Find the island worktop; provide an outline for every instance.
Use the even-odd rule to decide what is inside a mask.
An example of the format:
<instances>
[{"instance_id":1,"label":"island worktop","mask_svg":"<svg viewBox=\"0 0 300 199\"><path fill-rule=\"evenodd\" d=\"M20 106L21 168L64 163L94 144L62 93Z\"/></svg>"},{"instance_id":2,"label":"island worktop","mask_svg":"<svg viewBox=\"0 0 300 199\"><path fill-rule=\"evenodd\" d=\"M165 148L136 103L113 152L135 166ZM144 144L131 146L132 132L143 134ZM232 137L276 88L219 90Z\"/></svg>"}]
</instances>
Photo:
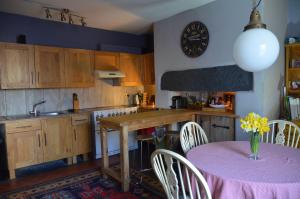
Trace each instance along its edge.
<instances>
[{"instance_id":1,"label":"island worktop","mask_svg":"<svg viewBox=\"0 0 300 199\"><path fill-rule=\"evenodd\" d=\"M99 119L100 122L102 127L106 127L116 129L120 129L125 126L128 128L128 131L138 130L139 129L151 127L159 126L176 122L178 122L190 120L194 120L194 114L195 116L198 112L193 110L175 109L161 109L163 110L144 112L137 113L126 115L113 117L103 118Z\"/></svg>"},{"instance_id":2,"label":"island worktop","mask_svg":"<svg viewBox=\"0 0 300 199\"><path fill-rule=\"evenodd\" d=\"M136 113L133 114L99 119L100 123L101 133L100 132L101 137L102 167L102 171L104 175L109 175L113 177L122 183L122 187L123 191L128 191L130 182L129 169L129 162L128 139L128 133L131 131L137 130L150 127L154 127L158 126L167 125L171 126L172 124L184 121L195 121L195 116L197 112L192 110L185 110L171 109L173 110L166 109L162 110ZM120 130L120 153L121 173L118 172L109 167L108 151L107 134L107 129L113 129Z\"/></svg>"}]
</instances>

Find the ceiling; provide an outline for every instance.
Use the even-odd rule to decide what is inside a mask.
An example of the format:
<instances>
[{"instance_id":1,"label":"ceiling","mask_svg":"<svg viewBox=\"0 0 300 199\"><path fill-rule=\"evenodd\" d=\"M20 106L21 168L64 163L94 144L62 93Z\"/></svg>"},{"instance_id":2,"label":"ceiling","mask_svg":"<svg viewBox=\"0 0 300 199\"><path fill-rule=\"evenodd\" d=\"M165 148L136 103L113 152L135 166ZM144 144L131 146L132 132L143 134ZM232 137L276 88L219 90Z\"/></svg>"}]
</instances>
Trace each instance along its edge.
<instances>
[{"instance_id":1,"label":"ceiling","mask_svg":"<svg viewBox=\"0 0 300 199\"><path fill-rule=\"evenodd\" d=\"M153 23L177 14L187 10L199 7L216 0L0 0L0 11L17 14L46 19L44 10L42 8L45 6L57 8L66 8L84 17L85 17L88 27L131 33L136 34L142 34L151 32ZM59 13L52 13L53 19L59 20ZM78 23L79 19L73 20Z\"/></svg>"}]
</instances>

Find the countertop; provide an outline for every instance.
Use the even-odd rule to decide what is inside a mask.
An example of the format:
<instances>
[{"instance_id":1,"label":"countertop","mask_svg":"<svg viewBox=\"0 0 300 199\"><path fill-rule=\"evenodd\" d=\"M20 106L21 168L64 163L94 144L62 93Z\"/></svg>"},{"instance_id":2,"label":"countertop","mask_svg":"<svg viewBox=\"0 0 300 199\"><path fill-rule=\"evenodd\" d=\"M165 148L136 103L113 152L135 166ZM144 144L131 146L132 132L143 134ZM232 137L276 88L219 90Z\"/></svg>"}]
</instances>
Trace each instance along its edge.
<instances>
[{"instance_id":1,"label":"countertop","mask_svg":"<svg viewBox=\"0 0 300 199\"><path fill-rule=\"evenodd\" d=\"M78 114L91 113L91 112L104 110L120 108L131 107L133 106L129 106L123 105L125 106L110 106L98 107L82 109L77 110L73 110L57 111L58 112L63 113L58 115L52 116L47 116L43 115L35 117L30 115L20 115L4 116L0 116L0 123L2 123L19 120L28 119L37 119L59 117L64 117L69 115ZM53 112L55 112L54 110Z\"/></svg>"}]
</instances>

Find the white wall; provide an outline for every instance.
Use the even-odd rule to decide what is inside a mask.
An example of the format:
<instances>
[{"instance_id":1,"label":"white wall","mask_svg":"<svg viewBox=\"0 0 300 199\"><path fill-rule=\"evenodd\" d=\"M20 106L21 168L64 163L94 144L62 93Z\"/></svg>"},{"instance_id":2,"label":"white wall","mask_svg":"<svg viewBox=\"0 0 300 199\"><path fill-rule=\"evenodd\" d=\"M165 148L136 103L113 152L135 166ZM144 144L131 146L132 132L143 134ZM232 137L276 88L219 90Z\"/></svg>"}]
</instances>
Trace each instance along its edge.
<instances>
[{"instance_id":1,"label":"white wall","mask_svg":"<svg viewBox=\"0 0 300 199\"><path fill-rule=\"evenodd\" d=\"M171 102L171 96L175 93L160 90L160 82L162 74L167 71L188 69L193 68L201 68L235 64L232 55L233 44L236 38L242 31L244 27L248 22L252 6L252 1L228 0L218 0L199 8L185 12L170 18L166 19L154 24L154 41L155 63L155 69L157 92L157 105L161 107L168 107ZM236 96L236 113L241 116L245 116L249 112L253 111L262 115L269 114L273 116L277 114L279 109L278 103L279 95L278 90L274 91L274 89L278 84L279 72L281 69L272 69L272 75L266 75L266 71L254 73L254 87L253 91L247 92L239 92ZM181 32L187 24L195 20L203 22L208 28L210 35L210 40L209 45L205 53L201 56L197 58L189 58L184 55L180 48L180 40ZM242 132L237 121L236 124L236 139L241 140L248 139L248 135ZM268 20L276 30L280 25L281 21L273 24L271 19L272 15L279 14L275 12L267 12ZM273 106L269 106L265 98L272 96L272 100ZM273 7L279 11L280 0L276 1L279 4ZM280 67L281 59L276 64ZM268 87L272 87L270 91ZM271 91L272 95L269 95Z\"/></svg>"},{"instance_id":2,"label":"white wall","mask_svg":"<svg viewBox=\"0 0 300 199\"><path fill-rule=\"evenodd\" d=\"M300 16L299 12L300 8L300 1L298 0L288 0L288 27L287 36L290 37L298 37L300 40Z\"/></svg>"}]
</instances>

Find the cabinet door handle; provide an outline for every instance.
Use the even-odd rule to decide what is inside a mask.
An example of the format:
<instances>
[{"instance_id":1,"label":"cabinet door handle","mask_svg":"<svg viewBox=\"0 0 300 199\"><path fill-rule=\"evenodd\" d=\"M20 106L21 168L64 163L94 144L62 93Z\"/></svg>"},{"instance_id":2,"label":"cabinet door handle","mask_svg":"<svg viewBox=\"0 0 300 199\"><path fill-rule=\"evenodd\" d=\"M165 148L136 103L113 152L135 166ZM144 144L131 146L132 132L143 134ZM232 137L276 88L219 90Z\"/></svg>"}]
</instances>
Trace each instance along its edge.
<instances>
[{"instance_id":1,"label":"cabinet door handle","mask_svg":"<svg viewBox=\"0 0 300 199\"><path fill-rule=\"evenodd\" d=\"M230 127L228 126L219 125L213 124L212 127L215 128L219 128L230 129Z\"/></svg>"},{"instance_id":2,"label":"cabinet door handle","mask_svg":"<svg viewBox=\"0 0 300 199\"><path fill-rule=\"evenodd\" d=\"M28 126L18 126L15 128L31 128L33 126L30 125L26 125Z\"/></svg>"},{"instance_id":3,"label":"cabinet door handle","mask_svg":"<svg viewBox=\"0 0 300 199\"><path fill-rule=\"evenodd\" d=\"M31 73L32 85L34 84L34 75L32 71Z\"/></svg>"},{"instance_id":4,"label":"cabinet door handle","mask_svg":"<svg viewBox=\"0 0 300 199\"><path fill-rule=\"evenodd\" d=\"M47 136L45 132L44 134L45 142L45 146L47 146Z\"/></svg>"},{"instance_id":5,"label":"cabinet door handle","mask_svg":"<svg viewBox=\"0 0 300 199\"><path fill-rule=\"evenodd\" d=\"M38 139L39 147L41 147L41 145L40 134L38 134Z\"/></svg>"},{"instance_id":6,"label":"cabinet door handle","mask_svg":"<svg viewBox=\"0 0 300 199\"><path fill-rule=\"evenodd\" d=\"M74 128L74 138L76 142L77 139L76 130Z\"/></svg>"},{"instance_id":7,"label":"cabinet door handle","mask_svg":"<svg viewBox=\"0 0 300 199\"><path fill-rule=\"evenodd\" d=\"M40 83L39 78L39 71L37 74L38 83Z\"/></svg>"}]
</instances>

